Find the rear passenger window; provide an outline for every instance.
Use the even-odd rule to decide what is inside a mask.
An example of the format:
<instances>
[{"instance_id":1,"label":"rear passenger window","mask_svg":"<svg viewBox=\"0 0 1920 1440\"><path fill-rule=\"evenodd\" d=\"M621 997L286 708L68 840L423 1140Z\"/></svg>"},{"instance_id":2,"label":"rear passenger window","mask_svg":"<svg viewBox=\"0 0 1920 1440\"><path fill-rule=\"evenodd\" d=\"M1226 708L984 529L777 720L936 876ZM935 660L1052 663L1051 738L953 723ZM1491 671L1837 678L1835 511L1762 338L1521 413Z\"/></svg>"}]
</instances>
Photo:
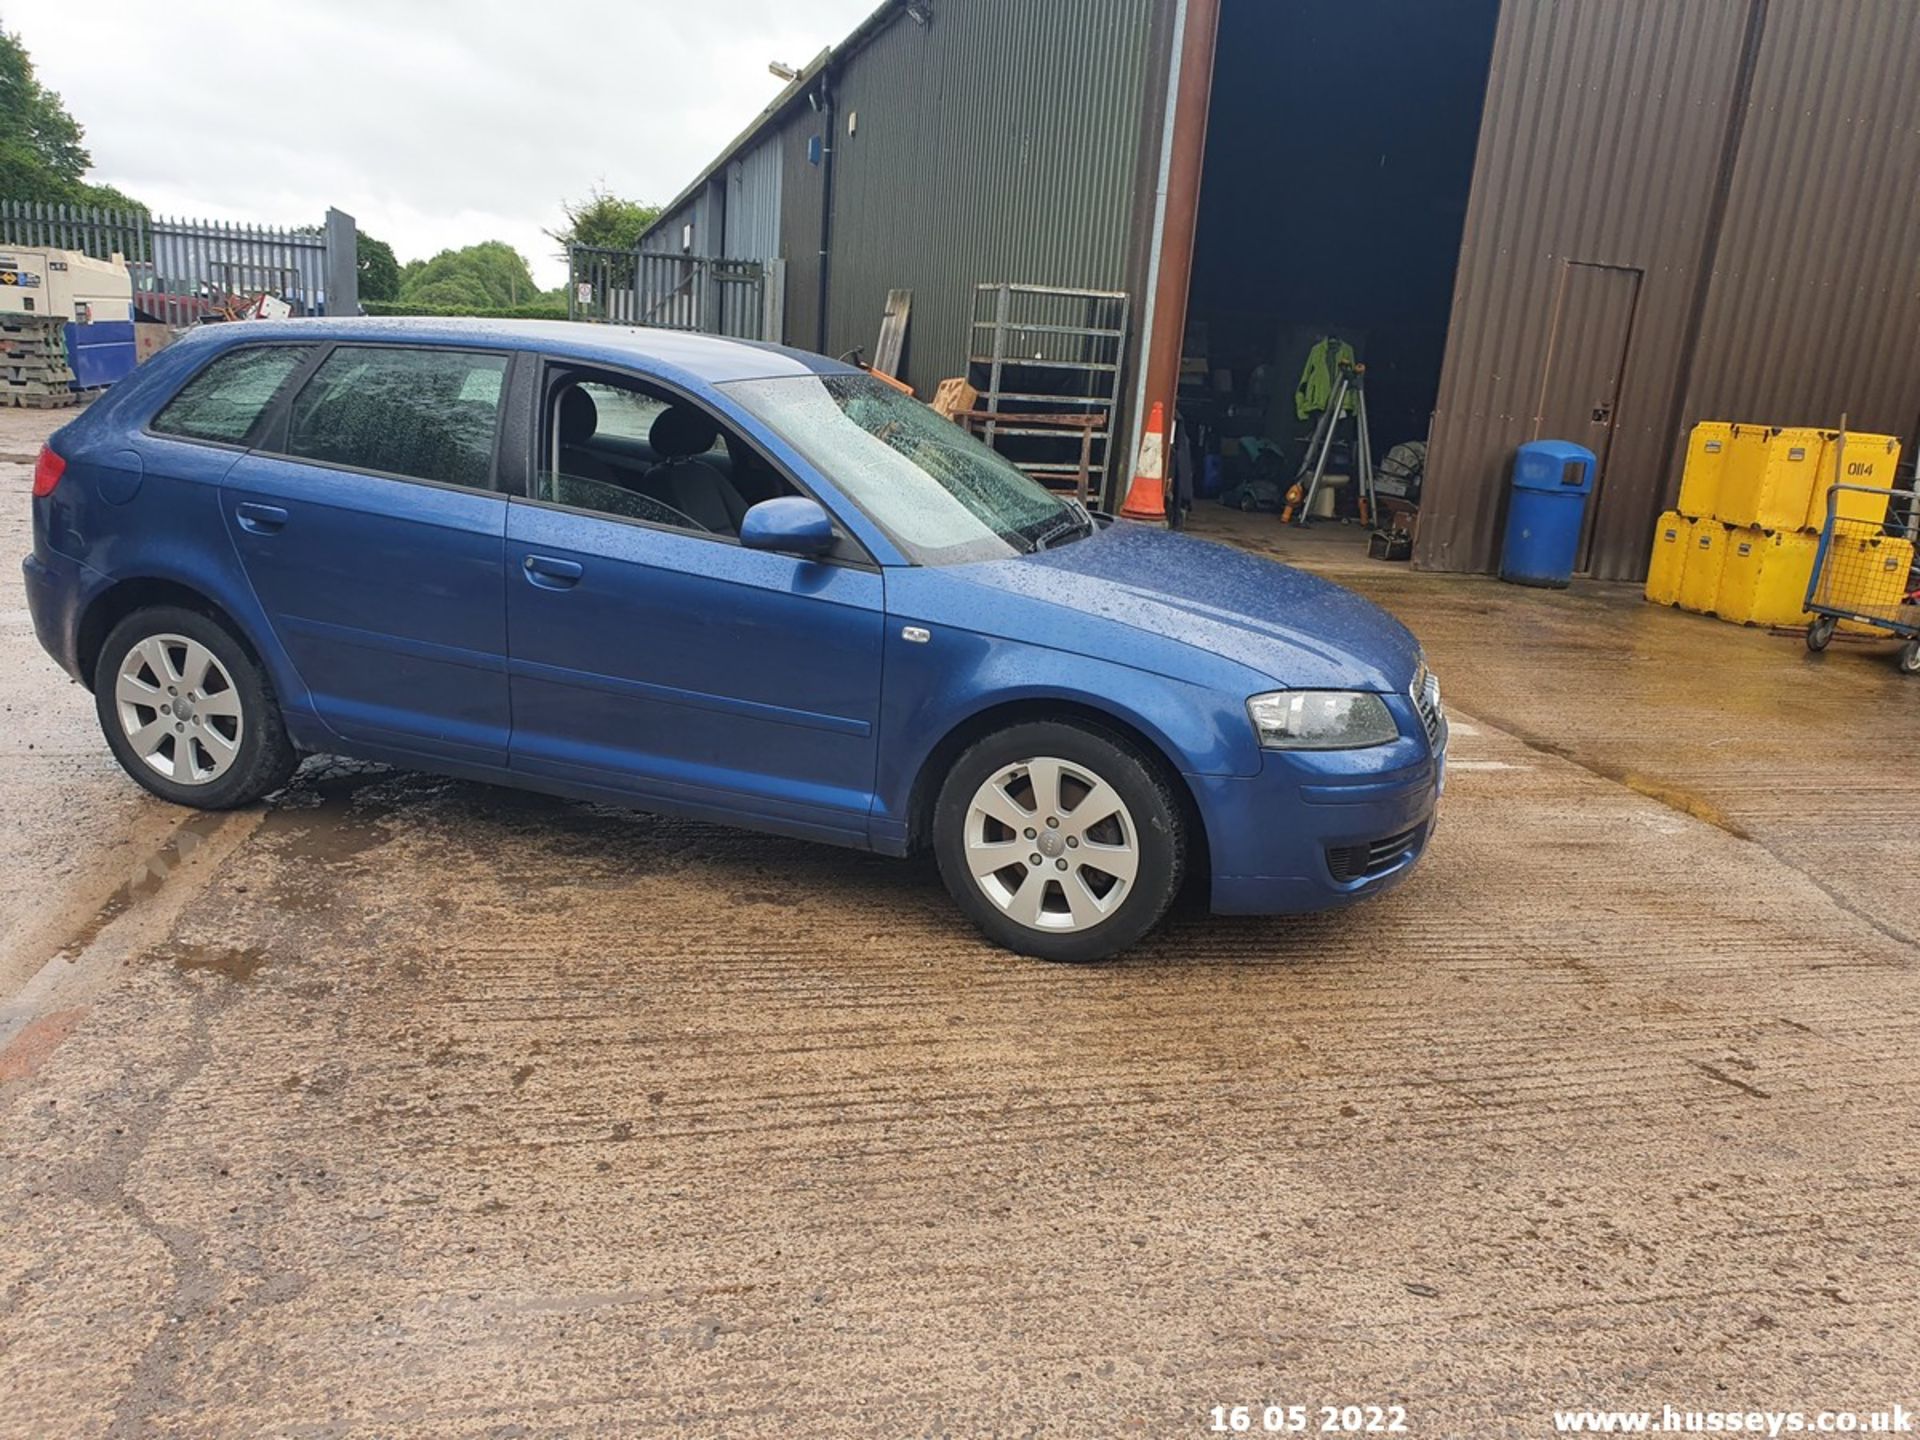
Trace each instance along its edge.
<instances>
[{"instance_id":1,"label":"rear passenger window","mask_svg":"<svg viewBox=\"0 0 1920 1440\"><path fill-rule=\"evenodd\" d=\"M305 346L246 346L218 358L187 383L154 419L150 428L158 433L205 441L240 443L283 384L309 351Z\"/></svg>"},{"instance_id":2,"label":"rear passenger window","mask_svg":"<svg viewBox=\"0 0 1920 1440\"><path fill-rule=\"evenodd\" d=\"M491 488L494 439L508 357L500 354L404 348L341 346L332 351L293 401L285 451L291 456L382 473L477 488Z\"/></svg>"}]
</instances>

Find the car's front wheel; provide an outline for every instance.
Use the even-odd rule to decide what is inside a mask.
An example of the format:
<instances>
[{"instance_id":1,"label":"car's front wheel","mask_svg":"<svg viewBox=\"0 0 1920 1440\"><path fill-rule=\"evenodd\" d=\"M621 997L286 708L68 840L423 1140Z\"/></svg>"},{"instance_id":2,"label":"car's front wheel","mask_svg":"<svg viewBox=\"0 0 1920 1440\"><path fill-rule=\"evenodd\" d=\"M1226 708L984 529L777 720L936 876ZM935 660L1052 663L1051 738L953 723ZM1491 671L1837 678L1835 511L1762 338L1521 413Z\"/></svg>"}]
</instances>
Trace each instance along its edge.
<instances>
[{"instance_id":1,"label":"car's front wheel","mask_svg":"<svg viewBox=\"0 0 1920 1440\"><path fill-rule=\"evenodd\" d=\"M169 606L139 611L116 624L101 648L94 674L96 709L109 746L128 773L148 790L174 803L206 809L224 809L246 804L284 785L297 762L268 679L258 662L225 626L198 611Z\"/></svg>"},{"instance_id":2,"label":"car's front wheel","mask_svg":"<svg viewBox=\"0 0 1920 1440\"><path fill-rule=\"evenodd\" d=\"M1080 962L1107 959L1137 942L1160 920L1180 887L1185 861L1184 821L1180 803L1151 762L1120 736L1076 723L1031 721L988 736L964 752L946 777L935 808L933 842L943 878L958 904L989 938L1013 951L1050 960Z\"/></svg>"}]
</instances>

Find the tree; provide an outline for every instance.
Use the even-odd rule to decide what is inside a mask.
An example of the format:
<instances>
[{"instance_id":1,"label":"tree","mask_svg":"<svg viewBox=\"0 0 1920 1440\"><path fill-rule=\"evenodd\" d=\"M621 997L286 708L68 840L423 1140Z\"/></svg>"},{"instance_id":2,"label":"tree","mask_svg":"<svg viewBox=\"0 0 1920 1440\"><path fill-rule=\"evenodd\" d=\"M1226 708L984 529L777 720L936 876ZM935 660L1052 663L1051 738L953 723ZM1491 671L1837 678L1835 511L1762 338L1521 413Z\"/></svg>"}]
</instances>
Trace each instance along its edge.
<instances>
[{"instance_id":1,"label":"tree","mask_svg":"<svg viewBox=\"0 0 1920 1440\"><path fill-rule=\"evenodd\" d=\"M7 135L9 148L18 150L44 168L50 176L70 184L78 184L92 161L83 144L83 130L57 95L40 85L30 58L18 36L0 30L0 133Z\"/></svg>"},{"instance_id":2,"label":"tree","mask_svg":"<svg viewBox=\"0 0 1920 1440\"><path fill-rule=\"evenodd\" d=\"M16 35L0 30L0 198L59 203L101 205L124 209L143 209L138 203L111 187L86 183L84 177L91 164L82 129L57 94L40 85L27 51Z\"/></svg>"},{"instance_id":3,"label":"tree","mask_svg":"<svg viewBox=\"0 0 1920 1440\"><path fill-rule=\"evenodd\" d=\"M401 292L401 270L391 246L361 231L356 231L356 259L359 272L359 293L362 300L391 301L399 299Z\"/></svg>"},{"instance_id":4,"label":"tree","mask_svg":"<svg viewBox=\"0 0 1920 1440\"><path fill-rule=\"evenodd\" d=\"M616 249L632 249L638 246L641 233L661 215L661 207L619 198L596 186L583 201L561 203L566 223L561 229L546 232L564 247L575 245Z\"/></svg>"},{"instance_id":5,"label":"tree","mask_svg":"<svg viewBox=\"0 0 1920 1440\"><path fill-rule=\"evenodd\" d=\"M524 258L507 243L490 240L457 250L445 250L423 262L410 262L400 273L399 299L409 304L485 309L514 307L531 302L539 293Z\"/></svg>"}]
</instances>

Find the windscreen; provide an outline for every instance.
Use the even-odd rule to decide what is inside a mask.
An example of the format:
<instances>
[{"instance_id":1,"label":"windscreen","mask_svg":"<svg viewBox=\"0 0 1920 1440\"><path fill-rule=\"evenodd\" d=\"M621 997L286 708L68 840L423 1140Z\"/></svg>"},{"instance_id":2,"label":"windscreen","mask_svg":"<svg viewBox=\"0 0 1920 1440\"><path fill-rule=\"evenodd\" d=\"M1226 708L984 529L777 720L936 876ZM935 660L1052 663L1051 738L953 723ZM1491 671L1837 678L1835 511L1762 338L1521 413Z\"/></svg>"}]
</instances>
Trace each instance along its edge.
<instances>
[{"instance_id":1,"label":"windscreen","mask_svg":"<svg viewBox=\"0 0 1920 1440\"><path fill-rule=\"evenodd\" d=\"M1052 494L994 451L915 400L864 375L809 375L736 382L725 386L731 397L795 448L871 518L915 564L940 565L1025 554L1088 533L1093 525L1083 509Z\"/></svg>"}]
</instances>

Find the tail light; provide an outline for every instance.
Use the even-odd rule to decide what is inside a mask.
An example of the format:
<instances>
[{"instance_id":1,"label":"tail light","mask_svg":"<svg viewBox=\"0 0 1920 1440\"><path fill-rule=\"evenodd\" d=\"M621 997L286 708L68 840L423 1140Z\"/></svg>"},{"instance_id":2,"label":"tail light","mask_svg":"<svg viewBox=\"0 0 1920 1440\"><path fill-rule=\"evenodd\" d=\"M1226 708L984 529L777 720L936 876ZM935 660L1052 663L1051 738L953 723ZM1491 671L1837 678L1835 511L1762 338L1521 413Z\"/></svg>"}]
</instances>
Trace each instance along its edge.
<instances>
[{"instance_id":1,"label":"tail light","mask_svg":"<svg viewBox=\"0 0 1920 1440\"><path fill-rule=\"evenodd\" d=\"M33 478L32 491L33 498L42 498L51 494L58 484L64 473L66 462L50 445L43 444L36 461Z\"/></svg>"}]
</instances>

